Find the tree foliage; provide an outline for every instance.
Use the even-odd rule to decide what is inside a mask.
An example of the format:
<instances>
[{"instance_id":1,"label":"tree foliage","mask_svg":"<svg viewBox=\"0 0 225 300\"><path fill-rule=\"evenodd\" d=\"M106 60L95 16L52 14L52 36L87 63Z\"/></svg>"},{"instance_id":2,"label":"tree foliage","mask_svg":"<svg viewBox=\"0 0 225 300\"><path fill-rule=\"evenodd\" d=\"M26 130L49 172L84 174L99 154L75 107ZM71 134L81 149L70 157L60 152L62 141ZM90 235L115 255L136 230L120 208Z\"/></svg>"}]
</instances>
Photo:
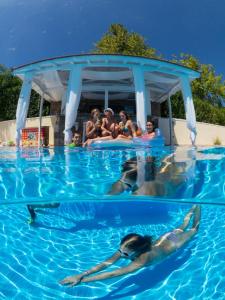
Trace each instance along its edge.
<instances>
[{"instance_id":1,"label":"tree foliage","mask_svg":"<svg viewBox=\"0 0 225 300\"><path fill-rule=\"evenodd\" d=\"M139 56L151 57L155 58L158 57L155 49L148 46L145 42L144 37L134 32L129 32L123 25L119 24L112 24L107 32L95 45L96 49L94 51L95 53L110 54L136 55Z\"/></svg>"},{"instance_id":2,"label":"tree foliage","mask_svg":"<svg viewBox=\"0 0 225 300\"><path fill-rule=\"evenodd\" d=\"M217 76L213 66L208 64L201 64L199 60L193 56L189 54L185 54L181 53L179 58L174 59L173 62L175 62L191 68L195 70L200 72L201 74L200 78L196 79L192 82L192 90L194 98L204 99L208 101L213 105L221 107L221 100L225 98L225 81L222 80L222 75Z\"/></svg>"},{"instance_id":3,"label":"tree foliage","mask_svg":"<svg viewBox=\"0 0 225 300\"><path fill-rule=\"evenodd\" d=\"M22 84L21 80L13 75L11 71L0 64L0 121L7 120L15 119L16 115L16 111L17 105L18 100ZM36 92L32 90L31 95L29 109L28 113L28 117L34 117L39 115L39 106L40 96ZM49 115L49 104L45 102L43 109L43 115Z\"/></svg>"},{"instance_id":4,"label":"tree foliage","mask_svg":"<svg viewBox=\"0 0 225 300\"><path fill-rule=\"evenodd\" d=\"M216 124L220 125L225 126L225 108L213 105L208 101L195 97L194 98L193 100L195 109L197 121L202 122ZM179 91L177 94L171 97L171 101L172 107L173 117L183 119L185 118L185 112L181 94ZM164 102L161 108L161 112L163 117L167 117L168 115L168 111L167 102Z\"/></svg>"}]
</instances>

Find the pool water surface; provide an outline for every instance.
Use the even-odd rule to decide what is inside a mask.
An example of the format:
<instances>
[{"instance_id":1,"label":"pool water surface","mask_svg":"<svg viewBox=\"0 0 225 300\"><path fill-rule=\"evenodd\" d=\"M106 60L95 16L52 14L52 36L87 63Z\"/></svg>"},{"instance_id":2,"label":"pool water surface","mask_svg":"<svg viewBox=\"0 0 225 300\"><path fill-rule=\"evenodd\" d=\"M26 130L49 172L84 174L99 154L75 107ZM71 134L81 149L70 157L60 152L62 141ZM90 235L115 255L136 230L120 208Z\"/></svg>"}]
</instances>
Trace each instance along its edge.
<instances>
[{"instance_id":1,"label":"pool water surface","mask_svg":"<svg viewBox=\"0 0 225 300\"><path fill-rule=\"evenodd\" d=\"M0 234L1 253L0 282L0 299L183 299L224 299L225 289L225 268L223 263L225 256L225 228L224 224L225 214L224 197L225 193L224 164L225 148L193 150L188 149L164 149L164 152L145 150L83 151L60 148L39 151L28 149L17 151L5 149L0 151L0 199L2 204L0 208L1 217ZM87 284L81 284L72 288L63 286L58 283L64 277L82 272L97 264L114 253L118 248L121 238L128 233L150 234L155 239L164 233L179 226L194 201L202 203L202 213L201 224L197 235L191 242L160 263L143 269L134 274ZM123 174L123 165L133 159L139 173L145 175L144 184L166 179L169 187L163 190L164 195L137 195L129 189L112 197L108 193ZM27 203L60 202L59 207L54 209L36 209L37 217L32 225L28 224L29 214L27 210ZM167 165L172 166L165 161L167 156L176 164L170 173ZM122 260L110 269L128 264L126 260ZM152 155L154 158L154 168L146 173L146 169L152 168ZM140 186L139 191L150 191ZM155 171L163 174L156 177Z\"/></svg>"}]
</instances>

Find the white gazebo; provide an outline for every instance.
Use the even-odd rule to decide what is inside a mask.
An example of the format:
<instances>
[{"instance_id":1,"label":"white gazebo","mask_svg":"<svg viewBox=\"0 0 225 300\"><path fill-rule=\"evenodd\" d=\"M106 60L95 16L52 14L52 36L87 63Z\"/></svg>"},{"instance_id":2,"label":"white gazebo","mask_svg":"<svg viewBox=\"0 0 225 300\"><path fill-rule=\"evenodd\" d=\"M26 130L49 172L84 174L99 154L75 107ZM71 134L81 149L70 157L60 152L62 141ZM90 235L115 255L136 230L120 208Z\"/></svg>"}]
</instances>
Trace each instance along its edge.
<instances>
[{"instance_id":1,"label":"white gazebo","mask_svg":"<svg viewBox=\"0 0 225 300\"><path fill-rule=\"evenodd\" d=\"M71 142L72 134L71 129L76 121L78 108L80 101L81 93L85 93L90 99L95 99L97 93L104 92L104 106L108 108L109 94L113 92L114 99L121 99L121 101L125 101L120 95L133 92L135 94L136 112L136 117L138 125L144 130L145 126L147 115L151 115L151 102L160 103L168 99L169 103L170 120L172 116L170 101L170 96L180 90L182 91L187 122L187 126L190 131L191 144L195 144L196 132L196 121L190 84L193 79L200 77L199 73L189 68L176 64L161 60L134 56L120 55L89 54L85 55L78 55L59 57L40 61L18 67L14 70L14 74L23 80L23 84L21 90L18 103L16 117L16 144L20 145L21 132L25 125L30 99L31 88L41 95L40 117L42 109L43 99L52 102L61 102L61 111L65 113L65 145Z\"/></svg>"}]
</instances>

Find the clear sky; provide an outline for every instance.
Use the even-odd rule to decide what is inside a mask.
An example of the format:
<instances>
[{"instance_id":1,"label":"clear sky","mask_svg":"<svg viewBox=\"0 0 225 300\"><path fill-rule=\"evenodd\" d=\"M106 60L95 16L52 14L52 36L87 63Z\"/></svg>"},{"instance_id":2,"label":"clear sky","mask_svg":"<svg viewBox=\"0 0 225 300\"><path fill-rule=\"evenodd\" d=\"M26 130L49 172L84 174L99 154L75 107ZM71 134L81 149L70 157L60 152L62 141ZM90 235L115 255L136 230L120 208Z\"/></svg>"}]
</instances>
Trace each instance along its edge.
<instances>
[{"instance_id":1,"label":"clear sky","mask_svg":"<svg viewBox=\"0 0 225 300\"><path fill-rule=\"evenodd\" d=\"M99 40L112 23L121 23L131 31L137 32L144 36L148 44L158 50L166 59L170 59L172 54L189 53L199 58L202 63L211 64L215 67L217 74L222 74L225 80L225 0L0 0L0 63L9 67L13 67L46 58L71 54L86 53L94 48L94 43Z\"/></svg>"}]
</instances>

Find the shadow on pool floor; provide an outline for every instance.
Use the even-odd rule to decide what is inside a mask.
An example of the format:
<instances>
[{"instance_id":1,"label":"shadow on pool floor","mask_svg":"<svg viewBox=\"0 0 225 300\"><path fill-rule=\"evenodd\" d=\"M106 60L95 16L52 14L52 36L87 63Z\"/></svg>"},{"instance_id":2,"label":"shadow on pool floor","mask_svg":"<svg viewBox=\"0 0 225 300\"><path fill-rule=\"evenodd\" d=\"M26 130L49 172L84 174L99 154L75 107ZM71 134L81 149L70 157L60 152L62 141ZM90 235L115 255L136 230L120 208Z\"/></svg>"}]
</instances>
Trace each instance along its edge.
<instances>
[{"instance_id":1,"label":"shadow on pool floor","mask_svg":"<svg viewBox=\"0 0 225 300\"><path fill-rule=\"evenodd\" d=\"M63 211L59 209L59 213L54 213L49 210L42 211L40 210L36 210L37 214L37 221L33 225L33 226L46 229L72 233L83 229L88 230L100 229L108 227L113 227L115 228L123 226L130 226L152 224L165 224L170 221L170 217L168 213L169 210L168 205L162 205L151 203L139 203L137 206L132 203L127 202L125 203L109 203L102 207L95 207L94 218L85 220L77 220L73 217L68 217L68 211L67 216L63 216ZM60 227L42 222L38 221L38 214L43 213L51 217L54 217L55 223L62 218L70 223L69 224L73 223L76 226L71 226L67 228Z\"/></svg>"}]
</instances>

